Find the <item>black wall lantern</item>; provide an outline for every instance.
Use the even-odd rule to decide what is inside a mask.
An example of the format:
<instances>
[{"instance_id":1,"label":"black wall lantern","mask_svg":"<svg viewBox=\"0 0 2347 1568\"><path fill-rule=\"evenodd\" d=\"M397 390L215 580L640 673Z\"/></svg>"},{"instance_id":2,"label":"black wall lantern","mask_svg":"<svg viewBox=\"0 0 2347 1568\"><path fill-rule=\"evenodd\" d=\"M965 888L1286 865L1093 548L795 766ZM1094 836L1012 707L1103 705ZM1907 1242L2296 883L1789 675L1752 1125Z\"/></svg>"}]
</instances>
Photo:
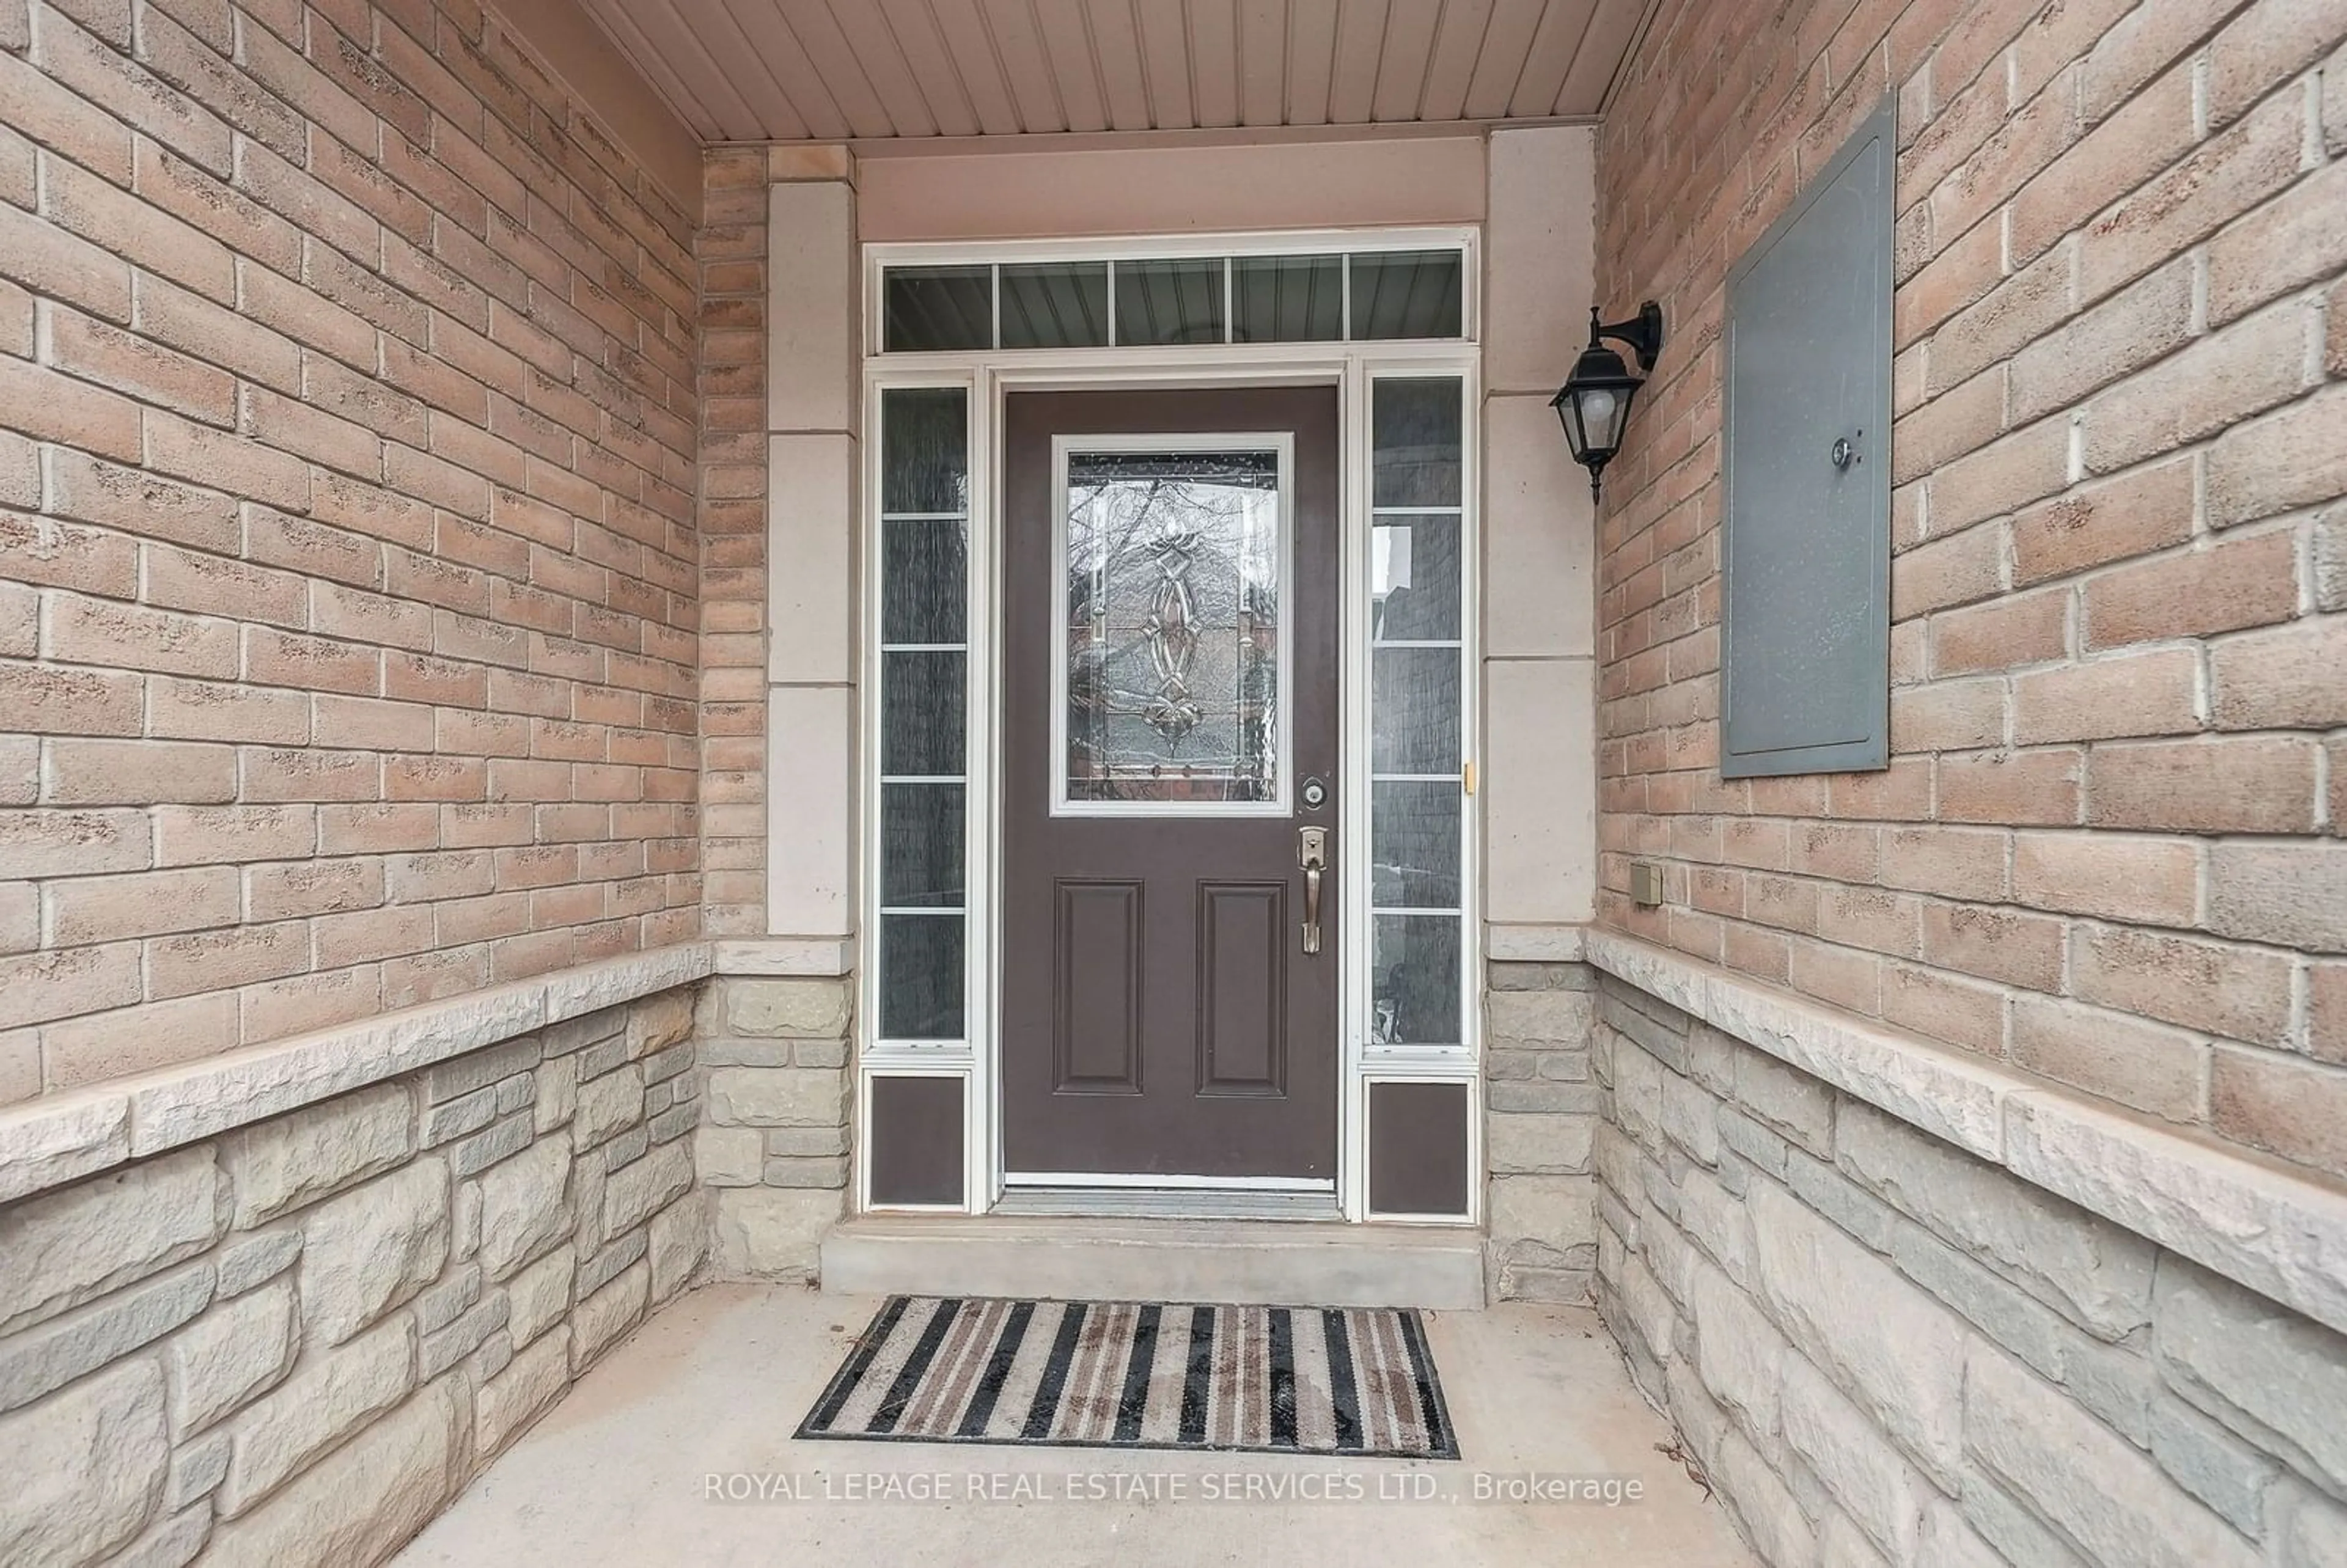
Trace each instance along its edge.
<instances>
[{"instance_id":1,"label":"black wall lantern","mask_svg":"<svg viewBox=\"0 0 2347 1568\"><path fill-rule=\"evenodd\" d=\"M1603 343L1608 338L1629 345L1642 372L1650 371L1664 342L1663 319L1659 305L1650 299L1643 302L1636 316L1620 323L1601 323L1596 307L1591 307L1591 337L1568 379L1553 400L1573 457L1591 471L1593 498L1598 496L1602 471L1618 451L1633 400L1645 378L1630 373L1621 355Z\"/></svg>"}]
</instances>

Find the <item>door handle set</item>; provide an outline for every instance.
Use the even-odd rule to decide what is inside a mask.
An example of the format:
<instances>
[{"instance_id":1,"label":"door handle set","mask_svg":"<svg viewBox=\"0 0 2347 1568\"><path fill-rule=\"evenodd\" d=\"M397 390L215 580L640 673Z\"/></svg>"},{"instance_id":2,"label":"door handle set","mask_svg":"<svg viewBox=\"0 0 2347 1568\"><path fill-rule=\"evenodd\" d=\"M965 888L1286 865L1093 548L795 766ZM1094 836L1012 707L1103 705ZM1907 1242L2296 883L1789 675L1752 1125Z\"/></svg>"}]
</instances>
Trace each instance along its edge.
<instances>
[{"instance_id":1,"label":"door handle set","mask_svg":"<svg viewBox=\"0 0 2347 1568\"><path fill-rule=\"evenodd\" d=\"M1302 930L1302 951L1308 956L1319 954L1322 943L1320 909L1324 875L1327 865L1327 827L1307 825L1298 829L1298 863L1306 876L1305 910Z\"/></svg>"}]
</instances>

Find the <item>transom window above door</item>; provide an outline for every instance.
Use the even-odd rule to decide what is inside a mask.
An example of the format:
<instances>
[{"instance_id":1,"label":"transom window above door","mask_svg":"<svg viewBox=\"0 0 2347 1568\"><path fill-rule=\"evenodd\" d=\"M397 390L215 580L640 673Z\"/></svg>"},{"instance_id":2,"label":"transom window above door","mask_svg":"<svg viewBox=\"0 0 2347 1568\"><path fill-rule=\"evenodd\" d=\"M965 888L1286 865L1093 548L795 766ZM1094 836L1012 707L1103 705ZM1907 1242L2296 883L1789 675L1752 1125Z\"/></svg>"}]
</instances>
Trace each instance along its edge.
<instances>
[{"instance_id":1,"label":"transom window above door","mask_svg":"<svg viewBox=\"0 0 2347 1568\"><path fill-rule=\"evenodd\" d=\"M1466 256L1460 247L1250 254L984 261L884 266L880 278L881 349L897 353L1461 339L1466 333Z\"/></svg>"}]
</instances>

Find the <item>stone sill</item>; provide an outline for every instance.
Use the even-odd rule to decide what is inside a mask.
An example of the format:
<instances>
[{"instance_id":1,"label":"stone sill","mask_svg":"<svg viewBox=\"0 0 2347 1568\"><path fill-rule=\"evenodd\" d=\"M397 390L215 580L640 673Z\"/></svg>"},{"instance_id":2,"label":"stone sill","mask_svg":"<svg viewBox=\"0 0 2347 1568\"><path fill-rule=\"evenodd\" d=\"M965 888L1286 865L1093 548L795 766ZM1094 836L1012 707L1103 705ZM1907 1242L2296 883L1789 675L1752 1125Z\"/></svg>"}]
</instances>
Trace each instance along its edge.
<instances>
[{"instance_id":1,"label":"stone sill","mask_svg":"<svg viewBox=\"0 0 2347 1568\"><path fill-rule=\"evenodd\" d=\"M1492 945L1523 959L1579 958L1729 1034L1983 1159L2334 1328L2347 1333L2347 1194L2253 1154L2093 1102L1987 1060L1948 1050L1610 931L1547 927ZM697 940L528 979L0 1111L0 1204L213 1135L559 1022L718 974L828 976L849 972L855 950L851 939Z\"/></svg>"},{"instance_id":2,"label":"stone sill","mask_svg":"<svg viewBox=\"0 0 2347 1568\"><path fill-rule=\"evenodd\" d=\"M1578 924L1535 924L1486 923L1483 958L1489 962L1578 962L1585 958L1585 938L1592 927Z\"/></svg>"},{"instance_id":3,"label":"stone sill","mask_svg":"<svg viewBox=\"0 0 2347 1568\"><path fill-rule=\"evenodd\" d=\"M700 939L502 985L219 1056L0 1109L0 1204L132 1160L147 1157L558 1022L715 975L835 977L851 973L856 949L853 938Z\"/></svg>"},{"instance_id":4,"label":"stone sill","mask_svg":"<svg viewBox=\"0 0 2347 1568\"><path fill-rule=\"evenodd\" d=\"M857 944L853 937L782 937L756 938L715 938L706 943L712 950L712 972L723 976L765 977L841 977L853 972Z\"/></svg>"},{"instance_id":5,"label":"stone sill","mask_svg":"<svg viewBox=\"0 0 2347 1568\"><path fill-rule=\"evenodd\" d=\"M1583 937L1584 961L1725 1032L1982 1159L2335 1329L2347 1333L2347 1193L2260 1156L2100 1103L1983 1058L1941 1047L1638 940L1593 927Z\"/></svg>"},{"instance_id":6,"label":"stone sill","mask_svg":"<svg viewBox=\"0 0 2347 1568\"><path fill-rule=\"evenodd\" d=\"M0 1109L0 1204L136 1159L141 1159L562 1021L702 979L713 972L715 943L693 941L557 971L219 1056Z\"/></svg>"}]
</instances>

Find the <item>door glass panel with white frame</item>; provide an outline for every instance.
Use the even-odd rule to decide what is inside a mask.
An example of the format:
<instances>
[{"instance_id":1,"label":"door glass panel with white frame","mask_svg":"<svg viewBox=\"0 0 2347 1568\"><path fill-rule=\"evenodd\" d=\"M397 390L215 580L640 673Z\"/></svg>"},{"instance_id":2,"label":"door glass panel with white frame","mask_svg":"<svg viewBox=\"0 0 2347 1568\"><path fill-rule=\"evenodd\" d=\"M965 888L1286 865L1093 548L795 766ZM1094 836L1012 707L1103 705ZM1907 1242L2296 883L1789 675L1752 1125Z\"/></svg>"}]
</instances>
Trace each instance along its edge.
<instances>
[{"instance_id":1,"label":"door glass panel with white frame","mask_svg":"<svg viewBox=\"0 0 2347 1568\"><path fill-rule=\"evenodd\" d=\"M1285 437L1093 449L1063 449L1061 500L1062 607L1068 652L1060 671L1063 770L1058 809L1276 807L1284 799L1286 737L1282 604L1287 552Z\"/></svg>"}]
</instances>

